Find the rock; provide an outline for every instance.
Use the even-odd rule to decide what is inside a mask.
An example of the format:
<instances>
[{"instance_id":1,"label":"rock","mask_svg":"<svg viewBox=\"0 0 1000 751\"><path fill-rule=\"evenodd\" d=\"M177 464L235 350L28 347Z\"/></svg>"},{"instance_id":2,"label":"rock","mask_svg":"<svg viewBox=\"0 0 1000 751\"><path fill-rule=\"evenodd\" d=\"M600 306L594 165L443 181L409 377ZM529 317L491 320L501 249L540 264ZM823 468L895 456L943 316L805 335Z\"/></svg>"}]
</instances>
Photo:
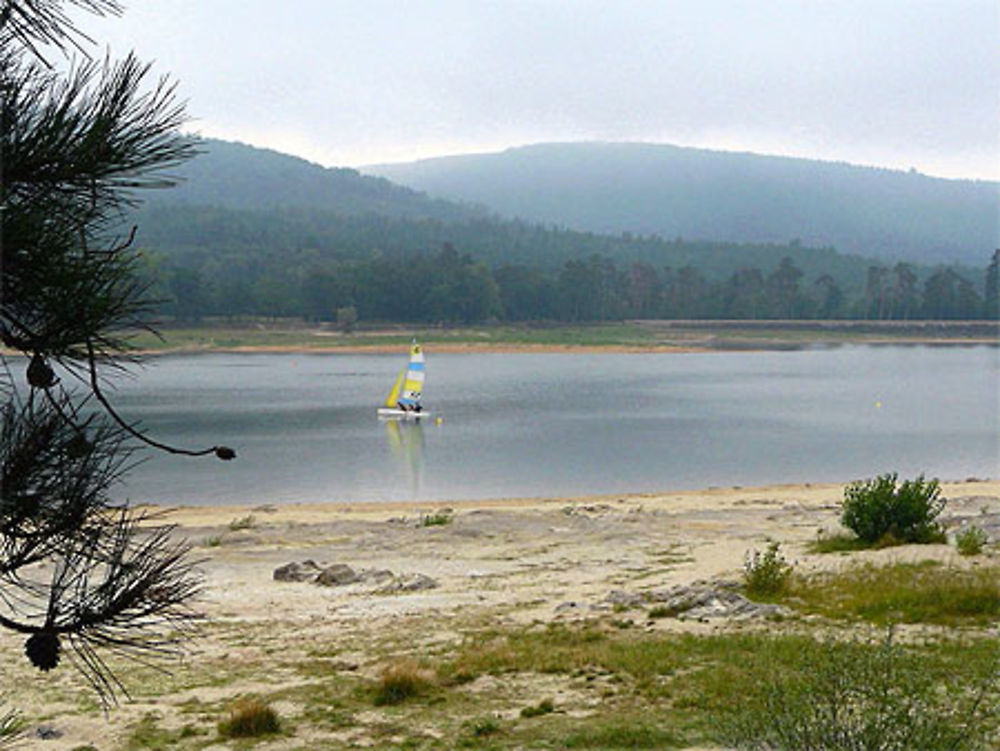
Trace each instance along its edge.
<instances>
[{"instance_id":1,"label":"rock","mask_svg":"<svg viewBox=\"0 0 1000 751\"><path fill-rule=\"evenodd\" d=\"M424 590L435 588L439 586L435 580L428 576L423 574L418 573L416 574L400 575L379 591L383 593L408 592Z\"/></svg>"},{"instance_id":2,"label":"rock","mask_svg":"<svg viewBox=\"0 0 1000 751\"><path fill-rule=\"evenodd\" d=\"M50 725L39 725L35 730L35 736L43 740L51 740L60 738L63 736L63 732L56 728Z\"/></svg>"},{"instance_id":3,"label":"rock","mask_svg":"<svg viewBox=\"0 0 1000 751\"><path fill-rule=\"evenodd\" d=\"M332 564L322 569L319 574L315 577L314 582L322 586L338 586L353 583L360 580L359 575L349 566L345 564Z\"/></svg>"},{"instance_id":4,"label":"rock","mask_svg":"<svg viewBox=\"0 0 1000 751\"><path fill-rule=\"evenodd\" d=\"M647 597L639 593L630 593L623 590L613 590L605 597L604 602L611 605L623 606L629 608L639 606L647 602Z\"/></svg>"},{"instance_id":5,"label":"rock","mask_svg":"<svg viewBox=\"0 0 1000 751\"><path fill-rule=\"evenodd\" d=\"M392 571L387 569L361 569L358 573L359 580L366 583L373 583L378 584L391 579L395 576Z\"/></svg>"},{"instance_id":6,"label":"rock","mask_svg":"<svg viewBox=\"0 0 1000 751\"><path fill-rule=\"evenodd\" d=\"M649 601L657 602L680 619L692 619L727 618L741 620L787 614L789 609L779 605L756 603L749 600L741 594L729 583L720 583L716 584L699 582L688 586L680 585L663 590L651 591L647 596Z\"/></svg>"},{"instance_id":7,"label":"rock","mask_svg":"<svg viewBox=\"0 0 1000 751\"><path fill-rule=\"evenodd\" d=\"M315 579L322 569L312 560L307 560L300 563L296 562L292 562L280 567L276 568L273 573L273 580L278 581L298 582L315 580Z\"/></svg>"}]
</instances>

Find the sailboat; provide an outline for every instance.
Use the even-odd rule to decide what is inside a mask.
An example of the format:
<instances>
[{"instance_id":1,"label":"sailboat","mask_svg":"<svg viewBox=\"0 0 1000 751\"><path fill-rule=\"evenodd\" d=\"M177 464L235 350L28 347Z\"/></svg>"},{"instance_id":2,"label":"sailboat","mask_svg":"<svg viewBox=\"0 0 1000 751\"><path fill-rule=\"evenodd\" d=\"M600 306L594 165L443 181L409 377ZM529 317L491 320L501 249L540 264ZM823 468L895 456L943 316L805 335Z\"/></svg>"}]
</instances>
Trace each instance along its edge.
<instances>
[{"instance_id":1,"label":"sailboat","mask_svg":"<svg viewBox=\"0 0 1000 751\"><path fill-rule=\"evenodd\" d=\"M430 413L422 408L420 403L425 377L425 367L423 351L415 339L411 344L409 362L400 373L387 397L383 406L378 408L378 417L383 418L406 419L417 419L428 416Z\"/></svg>"}]
</instances>

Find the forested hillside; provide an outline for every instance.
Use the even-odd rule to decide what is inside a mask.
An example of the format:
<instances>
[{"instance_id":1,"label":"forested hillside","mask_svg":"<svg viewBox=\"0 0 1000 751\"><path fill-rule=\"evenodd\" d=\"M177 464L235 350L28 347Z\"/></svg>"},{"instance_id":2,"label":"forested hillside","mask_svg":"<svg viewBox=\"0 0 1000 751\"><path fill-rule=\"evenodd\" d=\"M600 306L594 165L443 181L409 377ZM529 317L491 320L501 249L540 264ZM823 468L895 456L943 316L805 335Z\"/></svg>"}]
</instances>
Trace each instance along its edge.
<instances>
[{"instance_id":1,"label":"forested hillside","mask_svg":"<svg viewBox=\"0 0 1000 751\"><path fill-rule=\"evenodd\" d=\"M492 154L466 155L368 167L362 170L440 197L480 203L504 215L602 233L630 232L720 242L785 243L797 237L803 244L890 261L979 264L984 254L997 246L1000 196L996 182L937 179L919 174L825 162L634 143L576 143L526 146Z\"/></svg>"},{"instance_id":2,"label":"forested hillside","mask_svg":"<svg viewBox=\"0 0 1000 751\"><path fill-rule=\"evenodd\" d=\"M765 243L709 242L627 233L603 235L499 218L466 205L437 201L379 178L364 177L351 170L329 170L292 157L236 144L208 141L203 155L184 167L185 185L158 195L129 218L140 226L137 238L165 312L183 318L247 315L334 318L339 310L351 309L363 320L475 321L493 318L508 320L603 320L630 317L725 317L748 318L803 317L980 317L984 308L984 256L975 267L941 277L936 269L905 264L892 267L799 242ZM923 300L926 285L930 284L930 303Z\"/></svg>"},{"instance_id":3,"label":"forested hillside","mask_svg":"<svg viewBox=\"0 0 1000 751\"><path fill-rule=\"evenodd\" d=\"M182 179L178 186L166 191L152 191L143 196L148 205L191 205L256 210L286 207L307 208L346 214L372 213L395 217L432 218L447 221L466 219L486 213L454 202L432 199L421 193L395 184L383 178L362 175L354 169L326 168L303 159L274 151L208 138L201 144L199 157L181 165L172 172Z\"/></svg>"}]
</instances>

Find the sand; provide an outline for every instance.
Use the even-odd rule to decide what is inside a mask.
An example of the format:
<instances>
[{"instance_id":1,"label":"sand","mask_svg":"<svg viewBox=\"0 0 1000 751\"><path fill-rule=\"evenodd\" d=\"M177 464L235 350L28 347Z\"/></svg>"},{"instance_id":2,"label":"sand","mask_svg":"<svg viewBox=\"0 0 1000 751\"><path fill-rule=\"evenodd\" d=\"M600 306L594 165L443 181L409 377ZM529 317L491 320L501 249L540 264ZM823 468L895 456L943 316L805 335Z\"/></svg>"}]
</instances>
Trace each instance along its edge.
<instances>
[{"instance_id":1,"label":"sand","mask_svg":"<svg viewBox=\"0 0 1000 751\"><path fill-rule=\"evenodd\" d=\"M153 710L165 726L184 724L178 709L191 700L211 702L302 681L302 676L273 669L273 654L308 653L320 644L354 673L375 675L391 642L399 654L455 640L468 627L596 618L610 613L609 592L635 593L703 580L738 580L746 553L777 539L788 559L804 570L844 565L844 555L811 555L805 547L821 533L835 532L843 485L826 484L544 499L510 499L448 503L302 504L276 506L186 507L165 511L163 517L194 545L206 582L198 607L210 618L204 634L194 644L194 656L171 668L172 676L149 679L143 670L122 675L134 698L104 716L97 710L80 712L80 697L89 695L78 674L67 666L45 676L33 671L20 654L22 638L0 632L0 647L5 667L8 703L22 709L33 730L39 723L52 725L62 736L44 742L44 749L67 751L89 742L104 751L122 742L128 725ZM943 485L949 504L942 519L953 530L969 519L1000 526L1000 481L971 481ZM334 587L273 580L276 567L309 559L321 565L346 564L355 571L388 570L393 575ZM944 544L851 553L849 558L884 562L932 558L959 565L974 565ZM220 658L248 669L246 678L215 686L194 668ZM650 628L707 631L726 624L659 619ZM419 574L435 580L436 588L388 591L393 584L416 581ZM275 742L258 748L302 748L303 738ZM427 517L445 514L450 523L427 526ZM291 705L281 709L292 716L302 708ZM356 742L364 741L364 730L353 729Z\"/></svg>"}]
</instances>

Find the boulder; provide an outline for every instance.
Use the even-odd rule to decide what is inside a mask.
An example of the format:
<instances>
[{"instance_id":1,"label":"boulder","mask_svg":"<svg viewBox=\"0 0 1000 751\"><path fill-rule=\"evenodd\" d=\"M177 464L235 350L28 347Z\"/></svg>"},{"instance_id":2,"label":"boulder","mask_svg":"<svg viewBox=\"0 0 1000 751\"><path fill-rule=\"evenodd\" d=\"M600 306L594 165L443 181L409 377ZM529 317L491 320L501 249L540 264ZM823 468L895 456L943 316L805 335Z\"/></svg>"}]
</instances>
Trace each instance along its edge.
<instances>
[{"instance_id":1,"label":"boulder","mask_svg":"<svg viewBox=\"0 0 1000 751\"><path fill-rule=\"evenodd\" d=\"M324 586L338 586L357 582L360 578L353 568L345 564L333 564L323 568L315 578L315 583Z\"/></svg>"},{"instance_id":2,"label":"boulder","mask_svg":"<svg viewBox=\"0 0 1000 751\"><path fill-rule=\"evenodd\" d=\"M277 581L294 582L313 581L322 570L313 560L307 560L302 562L291 562L275 569L273 573L273 579Z\"/></svg>"},{"instance_id":3,"label":"boulder","mask_svg":"<svg viewBox=\"0 0 1000 751\"><path fill-rule=\"evenodd\" d=\"M387 585L379 591L385 593L408 592L417 591L430 589L438 587L438 583L432 578L424 574L418 573L414 574L400 575L396 577Z\"/></svg>"}]
</instances>

